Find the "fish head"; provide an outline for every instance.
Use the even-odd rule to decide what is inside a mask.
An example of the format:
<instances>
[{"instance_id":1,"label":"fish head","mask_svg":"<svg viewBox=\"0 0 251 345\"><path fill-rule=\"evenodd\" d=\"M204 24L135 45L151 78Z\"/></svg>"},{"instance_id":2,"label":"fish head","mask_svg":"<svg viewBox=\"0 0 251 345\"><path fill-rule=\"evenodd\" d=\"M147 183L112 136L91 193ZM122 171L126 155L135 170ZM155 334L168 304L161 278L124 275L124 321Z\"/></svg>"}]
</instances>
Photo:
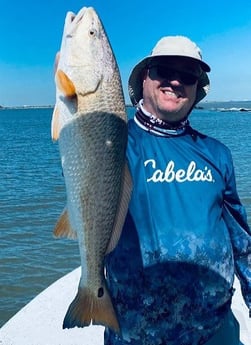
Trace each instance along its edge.
<instances>
[{"instance_id":1,"label":"fish head","mask_svg":"<svg viewBox=\"0 0 251 345\"><path fill-rule=\"evenodd\" d=\"M95 92L103 79L108 80L112 75L116 64L111 47L103 26L95 10L91 7L87 8L83 7L76 16L71 12L69 12L66 17L61 52L61 56L66 68L66 73L75 86L77 93L83 95Z\"/></svg>"},{"instance_id":2,"label":"fish head","mask_svg":"<svg viewBox=\"0 0 251 345\"><path fill-rule=\"evenodd\" d=\"M55 75L56 89L56 103L53 116L52 125L52 136L55 141L58 137L61 129L64 125L67 122L80 111L83 112L85 107L89 110L92 98L97 100L98 91L112 80L118 68L109 40L105 32L103 25L96 12L92 7L83 7L76 15L72 12L67 13L64 26L60 51L56 59Z\"/></svg>"}]
</instances>

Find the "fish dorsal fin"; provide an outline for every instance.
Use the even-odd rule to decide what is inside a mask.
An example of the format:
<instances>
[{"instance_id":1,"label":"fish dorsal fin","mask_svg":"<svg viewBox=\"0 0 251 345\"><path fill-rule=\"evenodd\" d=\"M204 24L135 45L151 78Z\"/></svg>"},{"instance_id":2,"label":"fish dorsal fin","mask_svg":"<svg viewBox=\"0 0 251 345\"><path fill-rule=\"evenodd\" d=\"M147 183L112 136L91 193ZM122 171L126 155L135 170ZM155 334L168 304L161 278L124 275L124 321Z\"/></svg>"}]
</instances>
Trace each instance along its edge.
<instances>
[{"instance_id":1,"label":"fish dorsal fin","mask_svg":"<svg viewBox=\"0 0 251 345\"><path fill-rule=\"evenodd\" d=\"M60 128L59 121L59 110L57 106L54 109L52 118L51 127L51 134L52 140L57 141L59 137Z\"/></svg>"},{"instance_id":2,"label":"fish dorsal fin","mask_svg":"<svg viewBox=\"0 0 251 345\"><path fill-rule=\"evenodd\" d=\"M57 86L64 95L65 97L69 97L71 98L76 96L76 91L75 87L73 83L67 75L60 69L56 71L56 75L55 77Z\"/></svg>"},{"instance_id":3,"label":"fish dorsal fin","mask_svg":"<svg viewBox=\"0 0 251 345\"><path fill-rule=\"evenodd\" d=\"M121 195L117 213L114 227L110 241L107 248L106 254L110 253L116 246L119 240L125 220L128 211L128 207L130 200L132 189L132 184L133 186L131 175L127 164L126 163L124 170L124 177L122 185Z\"/></svg>"},{"instance_id":4,"label":"fish dorsal fin","mask_svg":"<svg viewBox=\"0 0 251 345\"><path fill-rule=\"evenodd\" d=\"M55 237L66 237L72 239L77 239L77 234L75 230L73 230L70 224L67 210L65 208L58 220L54 229L53 233Z\"/></svg>"}]
</instances>

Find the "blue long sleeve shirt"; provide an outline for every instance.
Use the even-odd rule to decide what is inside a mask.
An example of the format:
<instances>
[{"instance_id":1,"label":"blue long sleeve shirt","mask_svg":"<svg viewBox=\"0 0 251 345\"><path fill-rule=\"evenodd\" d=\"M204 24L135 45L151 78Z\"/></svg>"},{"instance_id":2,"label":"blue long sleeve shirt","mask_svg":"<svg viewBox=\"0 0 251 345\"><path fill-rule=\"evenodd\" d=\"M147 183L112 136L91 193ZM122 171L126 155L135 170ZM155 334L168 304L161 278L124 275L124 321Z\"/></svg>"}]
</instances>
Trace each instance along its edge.
<instances>
[{"instance_id":1,"label":"blue long sleeve shirt","mask_svg":"<svg viewBox=\"0 0 251 345\"><path fill-rule=\"evenodd\" d=\"M133 190L128 214L119 243L114 251L108 255L106 264L108 284L116 307L121 329L121 338L108 331L106 335L111 344L125 344L133 339L133 344L199 344L208 340L219 328L230 308L233 291L234 272L240 280L244 299L248 307L251 308L251 232L247 223L246 214L237 194L234 171L231 154L228 148L218 141L191 129L180 135L167 138L151 134L137 126L134 121L130 119L127 157L133 181Z\"/></svg>"}]
</instances>

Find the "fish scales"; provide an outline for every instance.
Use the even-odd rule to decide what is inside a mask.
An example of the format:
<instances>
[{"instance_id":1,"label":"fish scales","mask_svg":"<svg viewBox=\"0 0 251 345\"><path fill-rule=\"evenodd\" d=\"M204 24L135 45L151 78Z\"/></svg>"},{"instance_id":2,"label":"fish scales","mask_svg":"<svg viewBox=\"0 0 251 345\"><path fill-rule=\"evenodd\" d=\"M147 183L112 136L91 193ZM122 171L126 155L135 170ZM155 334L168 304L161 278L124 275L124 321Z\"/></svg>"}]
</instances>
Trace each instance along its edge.
<instances>
[{"instance_id":1,"label":"fish scales","mask_svg":"<svg viewBox=\"0 0 251 345\"><path fill-rule=\"evenodd\" d=\"M88 266L93 265L97 267L95 261L100 262L100 256L104 257L114 224L114 219L121 194L121 186L125 157L125 153L127 138L127 128L126 123L114 114L94 113L76 118L62 129L59 140L59 145L68 199L70 222L73 228L84 233L83 239L85 248L88 245L92 254L91 260L86 260ZM96 247L96 240L103 239L99 242L100 247ZM91 274L92 270L88 270L88 274ZM93 122L95 117L95 125Z\"/></svg>"},{"instance_id":2,"label":"fish scales","mask_svg":"<svg viewBox=\"0 0 251 345\"><path fill-rule=\"evenodd\" d=\"M106 288L105 285L103 267L103 261L113 230L117 209L121 195L121 183L124 171L125 154L127 138L127 127L125 122L121 118L114 114L106 113L91 113L84 116L79 116L69 123L62 129L59 140L59 145L62 162L68 200L68 209L71 226L78 234L82 265L82 273L80 286L87 288L97 296L102 296ZM90 322L90 320L85 320L84 323ZM66 326L68 321L64 321Z\"/></svg>"},{"instance_id":3,"label":"fish scales","mask_svg":"<svg viewBox=\"0 0 251 345\"><path fill-rule=\"evenodd\" d=\"M52 138L59 141L59 148L64 175L67 197L67 207L63 212L54 230L54 235L58 237L65 236L78 239L81 262L81 276L77 295L69 307L63 322L63 328L84 327L91 323L105 325L119 333L119 326L106 284L104 274L104 258L107 252L113 250L119 239L128 207L132 186L131 177L126 162L127 128L127 119L120 75L116 60L102 24L98 16L93 8L82 8L76 16L71 12L67 13L60 51L56 58L55 74L56 88L56 101L52 121Z\"/></svg>"}]
</instances>

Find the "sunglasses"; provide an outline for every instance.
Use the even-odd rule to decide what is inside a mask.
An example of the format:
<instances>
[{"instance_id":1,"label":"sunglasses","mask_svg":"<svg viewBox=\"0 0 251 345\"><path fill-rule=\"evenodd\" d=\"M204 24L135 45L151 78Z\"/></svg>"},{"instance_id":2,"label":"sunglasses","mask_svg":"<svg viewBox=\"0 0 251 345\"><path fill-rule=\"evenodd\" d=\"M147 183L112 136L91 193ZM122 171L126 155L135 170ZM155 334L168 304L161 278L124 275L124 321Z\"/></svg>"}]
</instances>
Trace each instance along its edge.
<instances>
[{"instance_id":1,"label":"sunglasses","mask_svg":"<svg viewBox=\"0 0 251 345\"><path fill-rule=\"evenodd\" d=\"M160 65L152 65L154 66L149 66L149 70L150 69L154 68L157 74L160 78L166 79L170 81L171 80L177 79L182 83L186 85L193 85L197 82L199 77L191 73L180 71L173 69L170 68L166 66Z\"/></svg>"}]
</instances>

